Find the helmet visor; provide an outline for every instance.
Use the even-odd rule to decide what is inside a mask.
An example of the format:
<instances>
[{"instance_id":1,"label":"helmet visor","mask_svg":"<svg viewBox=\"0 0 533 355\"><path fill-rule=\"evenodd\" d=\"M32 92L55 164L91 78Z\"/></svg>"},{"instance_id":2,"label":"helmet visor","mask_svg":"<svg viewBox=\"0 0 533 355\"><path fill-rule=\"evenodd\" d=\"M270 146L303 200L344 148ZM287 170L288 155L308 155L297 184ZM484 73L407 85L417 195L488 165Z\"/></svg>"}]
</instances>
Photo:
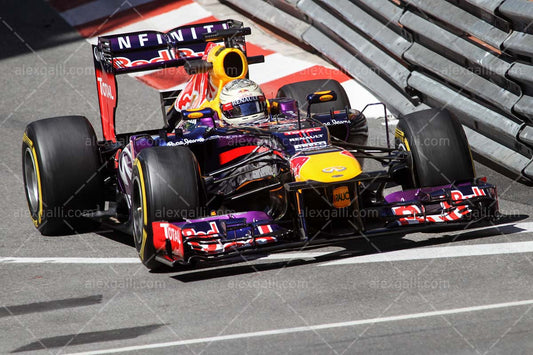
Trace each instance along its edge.
<instances>
[{"instance_id":1,"label":"helmet visor","mask_svg":"<svg viewBox=\"0 0 533 355\"><path fill-rule=\"evenodd\" d=\"M239 118L257 114L262 112L264 113L266 109L266 104L264 96L259 96L257 97L247 98L244 100L237 100L230 103L225 104L221 105L222 111L226 118L232 119L233 118Z\"/></svg>"}]
</instances>

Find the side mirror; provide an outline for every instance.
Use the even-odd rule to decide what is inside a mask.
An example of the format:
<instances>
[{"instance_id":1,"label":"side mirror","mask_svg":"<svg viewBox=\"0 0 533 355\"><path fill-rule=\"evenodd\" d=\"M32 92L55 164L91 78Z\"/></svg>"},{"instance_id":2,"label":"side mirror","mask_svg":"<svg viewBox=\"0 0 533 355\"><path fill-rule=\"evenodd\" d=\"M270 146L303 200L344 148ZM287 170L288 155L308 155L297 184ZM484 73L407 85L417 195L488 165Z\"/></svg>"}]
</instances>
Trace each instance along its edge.
<instances>
[{"instance_id":1,"label":"side mirror","mask_svg":"<svg viewBox=\"0 0 533 355\"><path fill-rule=\"evenodd\" d=\"M328 102L337 100L337 94L332 90L328 90L326 91L321 91L312 93L307 96L308 106L307 112L307 116L310 117L311 110L311 106L312 104Z\"/></svg>"},{"instance_id":2,"label":"side mirror","mask_svg":"<svg viewBox=\"0 0 533 355\"><path fill-rule=\"evenodd\" d=\"M213 118L215 114L215 111L211 108L203 108L205 109L184 110L180 113L182 113L183 120L189 120L207 118Z\"/></svg>"},{"instance_id":3,"label":"side mirror","mask_svg":"<svg viewBox=\"0 0 533 355\"><path fill-rule=\"evenodd\" d=\"M208 107L208 108L188 110L181 111L183 121L192 120L199 120L199 125L205 125L213 127L216 127L215 118L216 113L213 109Z\"/></svg>"}]
</instances>

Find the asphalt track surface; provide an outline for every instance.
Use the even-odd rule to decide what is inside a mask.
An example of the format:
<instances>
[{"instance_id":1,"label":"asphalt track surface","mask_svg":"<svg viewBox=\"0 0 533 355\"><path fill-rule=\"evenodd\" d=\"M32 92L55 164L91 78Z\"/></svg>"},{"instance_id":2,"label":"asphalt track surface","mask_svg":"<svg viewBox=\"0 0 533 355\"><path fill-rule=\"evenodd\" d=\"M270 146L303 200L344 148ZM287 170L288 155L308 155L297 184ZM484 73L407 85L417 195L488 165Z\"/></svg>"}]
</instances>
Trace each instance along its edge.
<instances>
[{"instance_id":1,"label":"asphalt track surface","mask_svg":"<svg viewBox=\"0 0 533 355\"><path fill-rule=\"evenodd\" d=\"M228 263L197 269L151 273L135 261L136 252L129 238L108 231L61 237L43 237L35 230L27 213L21 174L20 149L24 127L33 120L56 115L85 114L99 131L95 84L89 45L46 4L36 1L18 2L10 1L2 5L0 25L0 82L3 89L0 98L0 129L2 140L0 155L0 246L0 353L48 353L109 352L221 354L226 353L263 353L324 354L328 353L455 354L529 354L533 352L533 317L532 190L478 164L478 175L487 177L499 187L501 211L508 216L498 225L476 229L409 235L402 239L359 240L326 248L298 251L292 256L276 255L247 262ZM143 129L159 122L157 93L131 78L123 78L120 113L126 129ZM373 119L370 126L373 131L382 131L382 122ZM33 258L48 257L48 263Z\"/></svg>"}]
</instances>

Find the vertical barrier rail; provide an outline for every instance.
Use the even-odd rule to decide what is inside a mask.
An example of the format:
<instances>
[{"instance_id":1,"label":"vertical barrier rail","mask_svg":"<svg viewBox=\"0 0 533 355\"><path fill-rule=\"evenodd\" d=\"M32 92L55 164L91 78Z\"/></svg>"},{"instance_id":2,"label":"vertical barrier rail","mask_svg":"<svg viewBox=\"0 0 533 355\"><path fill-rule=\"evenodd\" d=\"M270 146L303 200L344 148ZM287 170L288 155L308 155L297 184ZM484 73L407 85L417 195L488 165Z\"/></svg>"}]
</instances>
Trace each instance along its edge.
<instances>
[{"instance_id":1,"label":"vertical barrier rail","mask_svg":"<svg viewBox=\"0 0 533 355\"><path fill-rule=\"evenodd\" d=\"M533 183L533 2L525 0L261 0L220 0L312 47L353 77L387 105L393 113L399 116L429 107L446 108L462 122L475 155L498 170L522 177L522 182Z\"/></svg>"}]
</instances>

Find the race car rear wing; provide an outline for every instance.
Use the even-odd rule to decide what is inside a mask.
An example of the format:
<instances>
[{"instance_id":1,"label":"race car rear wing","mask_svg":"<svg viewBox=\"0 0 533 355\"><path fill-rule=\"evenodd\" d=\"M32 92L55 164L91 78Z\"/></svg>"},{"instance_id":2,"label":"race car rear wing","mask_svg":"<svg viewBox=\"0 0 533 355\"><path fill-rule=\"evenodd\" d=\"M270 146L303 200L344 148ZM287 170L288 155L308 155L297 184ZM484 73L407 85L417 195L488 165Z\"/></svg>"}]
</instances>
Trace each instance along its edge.
<instances>
[{"instance_id":1,"label":"race car rear wing","mask_svg":"<svg viewBox=\"0 0 533 355\"><path fill-rule=\"evenodd\" d=\"M92 46L94 58L95 72L103 135L105 140L116 141L115 114L118 100L116 75L144 71L175 67L185 66L188 73L192 73L202 67L202 58L207 45L211 42L223 42L226 47L240 48L246 56L246 48L245 35L250 34L250 29L243 26L241 22L230 20L225 20L178 27L166 32L149 31L128 33L99 37L98 44ZM264 61L263 56L248 57L249 63L255 63Z\"/></svg>"}]
</instances>

